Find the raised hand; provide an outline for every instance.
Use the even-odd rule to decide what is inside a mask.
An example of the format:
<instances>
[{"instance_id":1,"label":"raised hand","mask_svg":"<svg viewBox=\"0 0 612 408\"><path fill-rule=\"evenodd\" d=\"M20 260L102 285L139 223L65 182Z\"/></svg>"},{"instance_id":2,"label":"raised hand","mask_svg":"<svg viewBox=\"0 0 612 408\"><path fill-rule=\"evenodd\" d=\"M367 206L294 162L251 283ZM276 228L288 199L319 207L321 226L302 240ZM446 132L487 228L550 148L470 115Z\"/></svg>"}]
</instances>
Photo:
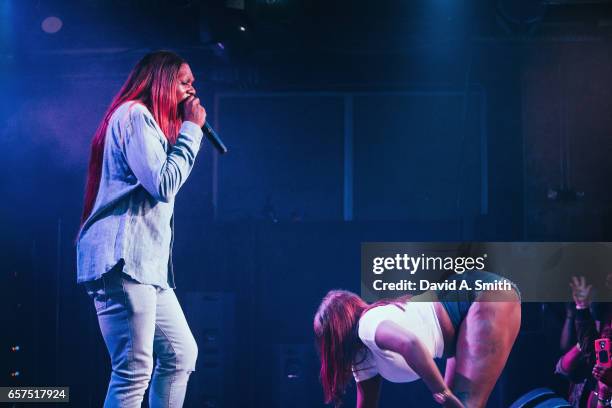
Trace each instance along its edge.
<instances>
[{"instance_id":1,"label":"raised hand","mask_svg":"<svg viewBox=\"0 0 612 408\"><path fill-rule=\"evenodd\" d=\"M584 276L577 277L573 276L570 284L574 301L576 304L577 309L585 309L589 307L591 303L592 291L592 285L587 285L586 280Z\"/></svg>"}]
</instances>

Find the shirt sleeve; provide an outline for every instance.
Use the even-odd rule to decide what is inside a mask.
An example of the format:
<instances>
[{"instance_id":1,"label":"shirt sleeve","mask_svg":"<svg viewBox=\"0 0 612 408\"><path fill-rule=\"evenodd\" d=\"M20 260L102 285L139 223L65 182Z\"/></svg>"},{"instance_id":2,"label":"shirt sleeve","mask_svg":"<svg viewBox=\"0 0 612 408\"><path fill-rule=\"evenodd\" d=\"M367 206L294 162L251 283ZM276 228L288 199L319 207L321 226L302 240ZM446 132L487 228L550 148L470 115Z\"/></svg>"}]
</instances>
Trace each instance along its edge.
<instances>
[{"instance_id":1,"label":"shirt sleeve","mask_svg":"<svg viewBox=\"0 0 612 408\"><path fill-rule=\"evenodd\" d=\"M361 350L357 355L353 364L352 369L353 375L356 382L360 382L374 377L379 373L373 356L371 351L366 348Z\"/></svg>"},{"instance_id":2,"label":"shirt sleeve","mask_svg":"<svg viewBox=\"0 0 612 408\"><path fill-rule=\"evenodd\" d=\"M128 165L142 186L158 201L167 202L172 199L186 180L192 169L198 152L203 134L201 129L195 124L187 121L182 123L175 145L166 153L163 141L164 136L157 128L154 119L142 105L135 105L130 111L123 148Z\"/></svg>"}]
</instances>

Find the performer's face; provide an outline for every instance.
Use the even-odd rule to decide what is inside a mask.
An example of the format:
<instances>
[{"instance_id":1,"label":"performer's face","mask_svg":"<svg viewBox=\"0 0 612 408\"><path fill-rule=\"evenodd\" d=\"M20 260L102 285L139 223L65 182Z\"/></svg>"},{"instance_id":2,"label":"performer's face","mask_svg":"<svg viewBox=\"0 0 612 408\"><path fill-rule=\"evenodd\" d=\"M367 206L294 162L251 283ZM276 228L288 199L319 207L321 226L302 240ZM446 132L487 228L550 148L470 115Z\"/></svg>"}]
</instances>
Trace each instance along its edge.
<instances>
[{"instance_id":1,"label":"performer's face","mask_svg":"<svg viewBox=\"0 0 612 408\"><path fill-rule=\"evenodd\" d=\"M176 88L177 90L177 100L179 103L184 101L186 99L191 95L195 95L196 91L193 85L195 79L190 68L188 64L184 63L186 64L182 64L179 70L177 78L178 83Z\"/></svg>"}]
</instances>

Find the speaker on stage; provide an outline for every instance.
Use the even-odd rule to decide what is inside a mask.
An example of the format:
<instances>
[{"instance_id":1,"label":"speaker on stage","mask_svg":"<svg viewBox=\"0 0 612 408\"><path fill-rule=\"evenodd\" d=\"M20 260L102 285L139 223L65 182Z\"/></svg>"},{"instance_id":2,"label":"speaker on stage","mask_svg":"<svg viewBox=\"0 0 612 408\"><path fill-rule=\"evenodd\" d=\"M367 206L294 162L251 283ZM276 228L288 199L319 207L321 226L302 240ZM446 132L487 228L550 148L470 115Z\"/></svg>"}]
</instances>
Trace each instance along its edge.
<instances>
[{"instance_id":1,"label":"speaker on stage","mask_svg":"<svg viewBox=\"0 0 612 408\"><path fill-rule=\"evenodd\" d=\"M187 320L198 345L198 359L196 365L196 370L190 377L185 404L186 407L211 408L235 407L236 389L235 381L236 377L235 322L235 297L234 293L210 292L192 292L180 297Z\"/></svg>"},{"instance_id":2,"label":"speaker on stage","mask_svg":"<svg viewBox=\"0 0 612 408\"><path fill-rule=\"evenodd\" d=\"M284 408L288 407L297 408L312 408L322 401L322 395L320 387L316 380L318 377L315 366L316 360L316 355L313 344L279 344L276 348L276 360L275 381L277 386L276 395L274 402L274 407L279 408Z\"/></svg>"}]
</instances>

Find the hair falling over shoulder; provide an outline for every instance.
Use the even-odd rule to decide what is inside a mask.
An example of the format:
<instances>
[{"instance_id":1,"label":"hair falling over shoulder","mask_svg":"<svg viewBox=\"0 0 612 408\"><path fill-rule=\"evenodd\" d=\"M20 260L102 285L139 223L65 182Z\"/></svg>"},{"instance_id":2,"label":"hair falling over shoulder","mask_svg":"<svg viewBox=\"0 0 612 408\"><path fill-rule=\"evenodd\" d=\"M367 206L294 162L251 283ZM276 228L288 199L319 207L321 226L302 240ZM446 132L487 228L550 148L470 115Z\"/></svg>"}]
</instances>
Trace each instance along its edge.
<instances>
[{"instance_id":1,"label":"hair falling over shoulder","mask_svg":"<svg viewBox=\"0 0 612 408\"><path fill-rule=\"evenodd\" d=\"M145 105L152 114L170 144L175 144L181 121L175 87L180 66L186 62L175 53L168 51L157 51L145 55L135 66L124 84L111 103L93 137L90 154L84 200L84 206L81 221L81 226L90 215L94 206L99 186L102 170L105 137L111 116L120 105L128 101L137 101Z\"/></svg>"},{"instance_id":2,"label":"hair falling over shoulder","mask_svg":"<svg viewBox=\"0 0 612 408\"><path fill-rule=\"evenodd\" d=\"M341 405L343 395L352 375L352 366L357 353L364 347L359 340L357 333L359 317L368 306L357 294L341 290L332 290L324 297L315 315L314 322L315 339L321 362L320 377L326 403L333 403L337 406Z\"/></svg>"}]
</instances>

